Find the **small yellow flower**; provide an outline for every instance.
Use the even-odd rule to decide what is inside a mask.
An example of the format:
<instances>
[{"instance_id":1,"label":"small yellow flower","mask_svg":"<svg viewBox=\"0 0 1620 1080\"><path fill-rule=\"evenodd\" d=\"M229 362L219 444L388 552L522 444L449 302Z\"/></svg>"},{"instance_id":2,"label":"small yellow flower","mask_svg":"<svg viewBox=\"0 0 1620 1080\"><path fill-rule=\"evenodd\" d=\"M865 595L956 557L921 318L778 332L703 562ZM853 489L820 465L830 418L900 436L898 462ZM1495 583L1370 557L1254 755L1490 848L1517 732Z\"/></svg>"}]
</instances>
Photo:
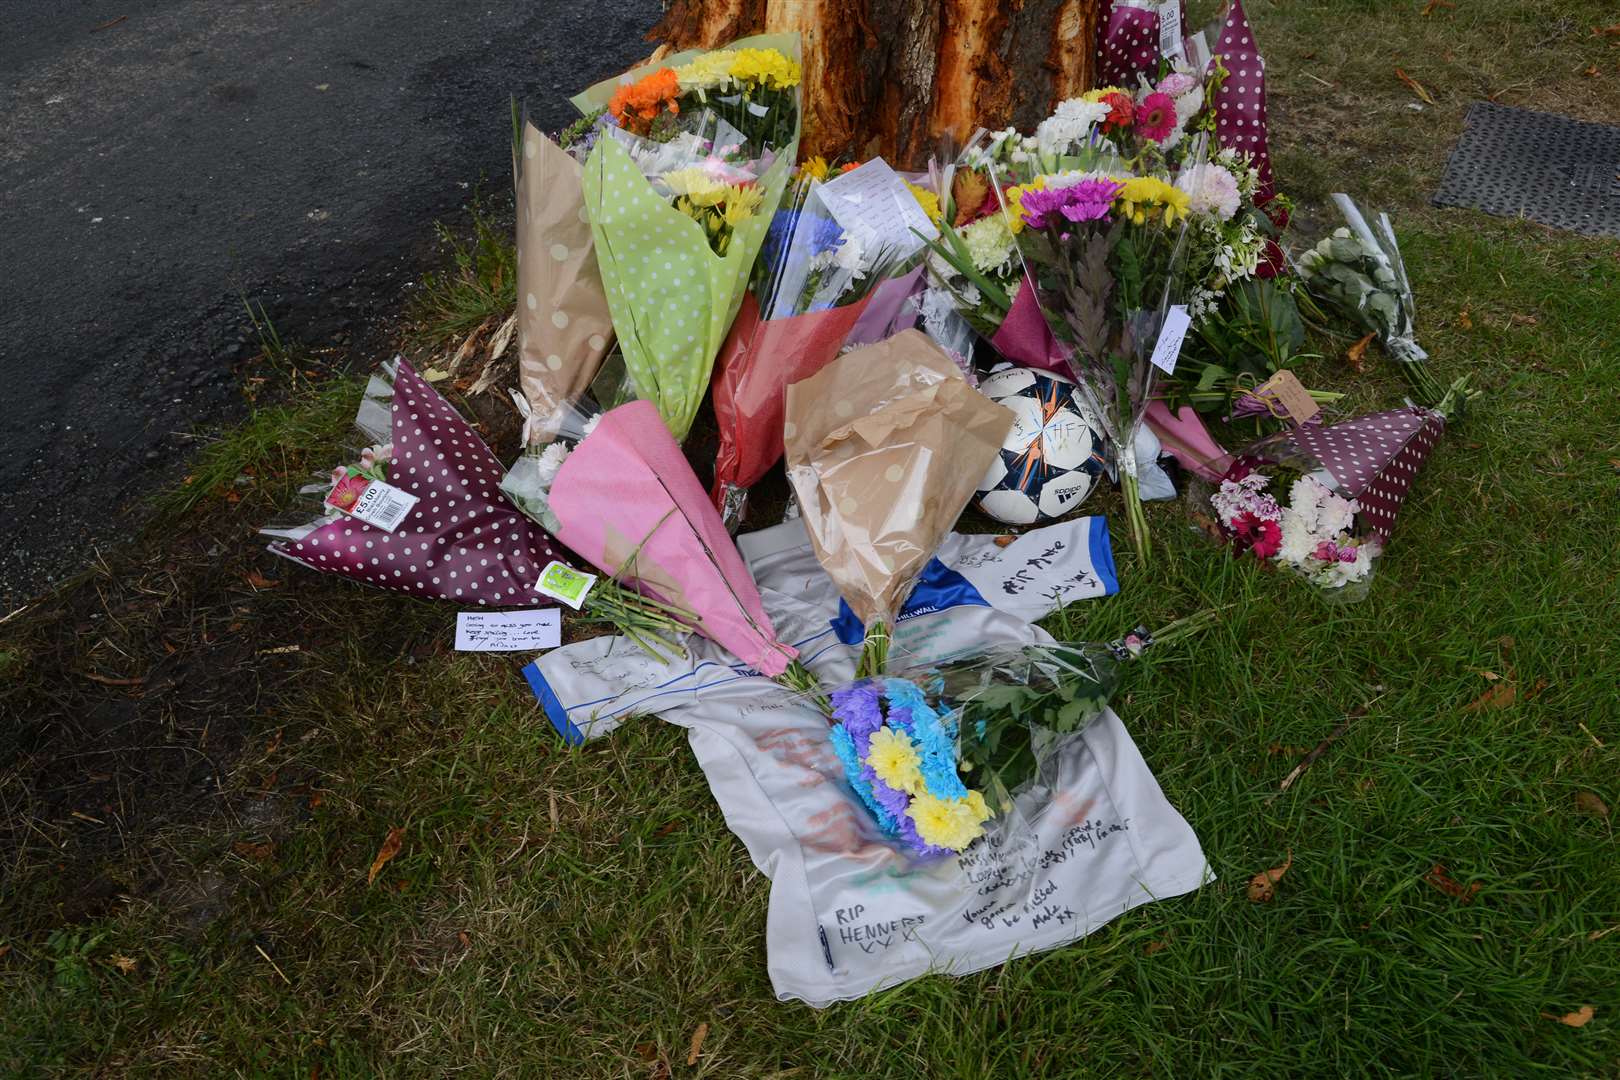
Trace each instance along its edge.
<instances>
[{"instance_id":1,"label":"small yellow flower","mask_svg":"<svg viewBox=\"0 0 1620 1080\"><path fill-rule=\"evenodd\" d=\"M924 842L934 846L959 851L963 850L984 832L982 824L989 813L980 814L980 810L987 810L981 795L976 801L972 797L978 792L970 792L969 798L941 799L925 792L914 796L908 811L920 837Z\"/></svg>"},{"instance_id":2,"label":"small yellow flower","mask_svg":"<svg viewBox=\"0 0 1620 1080\"><path fill-rule=\"evenodd\" d=\"M1047 186L1046 176L1037 176L1027 184L1012 187L1007 189L1004 194L1007 212L1010 218L1008 225L1011 231L1016 234L1022 231L1024 225L1021 198L1026 191L1045 190Z\"/></svg>"},{"instance_id":3,"label":"small yellow flower","mask_svg":"<svg viewBox=\"0 0 1620 1080\"><path fill-rule=\"evenodd\" d=\"M725 188L723 217L726 225L734 230L755 215L763 200L763 196L757 185L747 185L732 185Z\"/></svg>"},{"instance_id":4,"label":"small yellow flower","mask_svg":"<svg viewBox=\"0 0 1620 1080\"><path fill-rule=\"evenodd\" d=\"M674 69L682 92L704 91L729 87L733 80L731 69L735 58L730 51L720 50L701 54L688 63Z\"/></svg>"},{"instance_id":5,"label":"small yellow flower","mask_svg":"<svg viewBox=\"0 0 1620 1080\"><path fill-rule=\"evenodd\" d=\"M1126 92L1117 86L1108 86L1085 92L1081 98L1087 103L1098 103L1111 94L1122 94Z\"/></svg>"},{"instance_id":6,"label":"small yellow flower","mask_svg":"<svg viewBox=\"0 0 1620 1080\"><path fill-rule=\"evenodd\" d=\"M892 788L914 795L923 789L923 780L920 770L920 759L908 736L886 725L871 735L867 760L879 779Z\"/></svg>"},{"instance_id":7,"label":"small yellow flower","mask_svg":"<svg viewBox=\"0 0 1620 1080\"><path fill-rule=\"evenodd\" d=\"M765 86L777 89L786 89L798 85L801 79L801 67L776 49L758 49L747 48L735 51L729 73L733 78L760 86Z\"/></svg>"},{"instance_id":8,"label":"small yellow flower","mask_svg":"<svg viewBox=\"0 0 1620 1080\"><path fill-rule=\"evenodd\" d=\"M825 181L829 172L829 164L823 156L815 155L801 164L799 170L801 175L820 181Z\"/></svg>"},{"instance_id":9,"label":"small yellow flower","mask_svg":"<svg viewBox=\"0 0 1620 1080\"><path fill-rule=\"evenodd\" d=\"M939 197L933 192L905 180L907 187L925 214L931 222L937 225L941 219L941 209Z\"/></svg>"},{"instance_id":10,"label":"small yellow flower","mask_svg":"<svg viewBox=\"0 0 1620 1080\"><path fill-rule=\"evenodd\" d=\"M1187 216L1190 204L1189 195L1162 180L1154 177L1132 177L1126 181L1116 197L1115 208L1122 217L1139 226L1143 225L1150 219L1156 219L1168 226Z\"/></svg>"}]
</instances>

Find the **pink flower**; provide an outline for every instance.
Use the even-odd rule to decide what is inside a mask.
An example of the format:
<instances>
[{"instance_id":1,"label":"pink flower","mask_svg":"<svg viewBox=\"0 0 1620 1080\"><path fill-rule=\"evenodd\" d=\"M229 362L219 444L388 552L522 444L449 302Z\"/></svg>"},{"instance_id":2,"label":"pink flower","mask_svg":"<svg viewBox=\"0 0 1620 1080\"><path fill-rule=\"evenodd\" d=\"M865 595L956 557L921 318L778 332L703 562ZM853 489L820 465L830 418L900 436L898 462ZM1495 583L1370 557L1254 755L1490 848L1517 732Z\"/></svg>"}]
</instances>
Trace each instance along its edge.
<instances>
[{"instance_id":1,"label":"pink flower","mask_svg":"<svg viewBox=\"0 0 1620 1080\"><path fill-rule=\"evenodd\" d=\"M1174 100L1170 95L1156 91L1145 98L1136 108L1134 116L1135 127L1141 136L1155 142L1163 142L1175 132L1177 121Z\"/></svg>"},{"instance_id":2,"label":"pink flower","mask_svg":"<svg viewBox=\"0 0 1620 1080\"><path fill-rule=\"evenodd\" d=\"M1189 74L1178 72L1172 72L1159 82L1155 89L1159 92L1174 97L1178 97L1194 89L1198 88L1201 84L1198 79Z\"/></svg>"},{"instance_id":3,"label":"pink flower","mask_svg":"<svg viewBox=\"0 0 1620 1080\"><path fill-rule=\"evenodd\" d=\"M1253 552L1257 558L1266 559L1276 555L1281 546L1281 528L1276 521L1264 519L1251 512L1244 512L1234 519L1232 527L1237 539L1239 551L1246 547Z\"/></svg>"},{"instance_id":4,"label":"pink flower","mask_svg":"<svg viewBox=\"0 0 1620 1080\"><path fill-rule=\"evenodd\" d=\"M1340 552L1336 544L1330 540L1323 540L1317 546L1312 557L1323 562L1334 562L1340 560ZM1350 562L1354 560L1353 549L1349 549L1352 555Z\"/></svg>"}]
</instances>

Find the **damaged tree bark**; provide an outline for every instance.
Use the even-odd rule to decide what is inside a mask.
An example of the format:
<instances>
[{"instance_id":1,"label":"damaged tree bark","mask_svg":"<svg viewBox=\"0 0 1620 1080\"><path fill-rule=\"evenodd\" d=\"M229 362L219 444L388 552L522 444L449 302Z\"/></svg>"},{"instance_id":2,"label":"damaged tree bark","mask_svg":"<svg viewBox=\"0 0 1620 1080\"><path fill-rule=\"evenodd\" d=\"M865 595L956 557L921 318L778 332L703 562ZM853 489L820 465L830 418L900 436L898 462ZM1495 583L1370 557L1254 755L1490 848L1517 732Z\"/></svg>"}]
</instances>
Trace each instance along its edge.
<instances>
[{"instance_id":1,"label":"damaged tree bark","mask_svg":"<svg viewBox=\"0 0 1620 1080\"><path fill-rule=\"evenodd\" d=\"M921 168L946 138L958 146L979 126L994 129L1013 124L1029 130L1059 101L1089 88L1094 77L1096 40L1109 0L671 0L665 17L648 36L671 50L718 47L738 37L767 32L799 31L804 45L804 155L883 156L900 168Z\"/></svg>"}]
</instances>

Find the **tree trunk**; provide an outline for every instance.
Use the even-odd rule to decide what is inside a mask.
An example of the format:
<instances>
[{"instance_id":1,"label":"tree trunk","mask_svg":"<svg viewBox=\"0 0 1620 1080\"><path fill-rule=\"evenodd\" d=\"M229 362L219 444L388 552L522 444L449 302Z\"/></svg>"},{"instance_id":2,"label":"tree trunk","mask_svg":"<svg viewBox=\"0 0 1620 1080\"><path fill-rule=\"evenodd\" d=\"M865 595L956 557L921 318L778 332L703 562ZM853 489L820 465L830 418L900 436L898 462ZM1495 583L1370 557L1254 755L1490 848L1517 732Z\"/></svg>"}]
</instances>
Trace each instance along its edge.
<instances>
[{"instance_id":1,"label":"tree trunk","mask_svg":"<svg viewBox=\"0 0 1620 1080\"><path fill-rule=\"evenodd\" d=\"M1091 87L1094 76L1096 40L1109 0L670 0L666 15L648 36L671 49L712 48L757 32L799 31L803 40L805 114L802 154L882 156L899 168L921 168L947 138L958 147L979 127L994 129L1013 124L1028 131L1059 101Z\"/></svg>"}]
</instances>

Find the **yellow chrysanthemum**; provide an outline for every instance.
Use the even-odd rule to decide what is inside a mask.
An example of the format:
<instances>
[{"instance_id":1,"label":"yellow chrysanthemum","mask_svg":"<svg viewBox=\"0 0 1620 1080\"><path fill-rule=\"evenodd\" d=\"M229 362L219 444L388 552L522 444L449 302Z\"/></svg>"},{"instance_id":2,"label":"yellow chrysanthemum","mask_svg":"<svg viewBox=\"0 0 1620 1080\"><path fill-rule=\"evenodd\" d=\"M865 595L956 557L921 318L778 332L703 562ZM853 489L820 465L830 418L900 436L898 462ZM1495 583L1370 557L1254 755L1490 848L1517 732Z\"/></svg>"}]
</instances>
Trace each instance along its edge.
<instances>
[{"instance_id":1,"label":"yellow chrysanthemum","mask_svg":"<svg viewBox=\"0 0 1620 1080\"><path fill-rule=\"evenodd\" d=\"M938 847L961 851L983 834L983 822L989 815L982 796L972 799L978 792L970 792L969 798L941 799L926 793L915 795L908 810L920 838L926 843Z\"/></svg>"},{"instance_id":2,"label":"yellow chrysanthemum","mask_svg":"<svg viewBox=\"0 0 1620 1080\"><path fill-rule=\"evenodd\" d=\"M907 187L929 220L937 225L941 218L941 210L939 196L933 192L905 180Z\"/></svg>"},{"instance_id":3,"label":"yellow chrysanthemum","mask_svg":"<svg viewBox=\"0 0 1620 1080\"><path fill-rule=\"evenodd\" d=\"M1186 193L1156 177L1133 177L1125 181L1115 200L1116 212L1140 227L1150 219L1161 219L1165 225L1171 225L1188 215L1190 199Z\"/></svg>"},{"instance_id":4,"label":"yellow chrysanthemum","mask_svg":"<svg viewBox=\"0 0 1620 1080\"><path fill-rule=\"evenodd\" d=\"M799 167L800 174L820 181L825 181L831 168L825 158L820 155L816 155L803 162Z\"/></svg>"},{"instance_id":5,"label":"yellow chrysanthemum","mask_svg":"<svg viewBox=\"0 0 1620 1080\"><path fill-rule=\"evenodd\" d=\"M923 780L920 770L920 759L908 736L886 725L871 735L867 760L879 779L892 788L914 795L923 789Z\"/></svg>"},{"instance_id":6,"label":"yellow chrysanthemum","mask_svg":"<svg viewBox=\"0 0 1620 1080\"><path fill-rule=\"evenodd\" d=\"M777 89L785 89L798 85L801 79L801 67L778 50L745 48L734 52L729 74L735 79Z\"/></svg>"},{"instance_id":7,"label":"yellow chrysanthemum","mask_svg":"<svg viewBox=\"0 0 1620 1080\"><path fill-rule=\"evenodd\" d=\"M669 172L662 177L662 183L674 194L687 196L701 205L711 205L720 201L728 186L715 179L701 167L694 166Z\"/></svg>"},{"instance_id":8,"label":"yellow chrysanthemum","mask_svg":"<svg viewBox=\"0 0 1620 1080\"><path fill-rule=\"evenodd\" d=\"M757 185L730 185L726 187L724 198L724 222L734 230L753 216L759 208L763 200L763 195Z\"/></svg>"},{"instance_id":9,"label":"yellow chrysanthemum","mask_svg":"<svg viewBox=\"0 0 1620 1080\"><path fill-rule=\"evenodd\" d=\"M1107 86L1088 91L1081 95L1082 100L1091 103L1101 102L1106 97L1111 94L1124 94L1128 97L1132 95L1118 86Z\"/></svg>"},{"instance_id":10,"label":"yellow chrysanthemum","mask_svg":"<svg viewBox=\"0 0 1620 1080\"><path fill-rule=\"evenodd\" d=\"M1025 192L1035 190L1045 190L1047 183L1045 176L1037 176L1027 184L1008 188L1004 194L1010 219L1008 223L1010 230L1015 234L1021 232L1023 227L1023 213L1021 205L1021 198Z\"/></svg>"},{"instance_id":11,"label":"yellow chrysanthemum","mask_svg":"<svg viewBox=\"0 0 1620 1080\"><path fill-rule=\"evenodd\" d=\"M730 51L720 50L701 54L688 63L674 69L682 92L704 91L729 87L733 80L732 68L735 58Z\"/></svg>"}]
</instances>

